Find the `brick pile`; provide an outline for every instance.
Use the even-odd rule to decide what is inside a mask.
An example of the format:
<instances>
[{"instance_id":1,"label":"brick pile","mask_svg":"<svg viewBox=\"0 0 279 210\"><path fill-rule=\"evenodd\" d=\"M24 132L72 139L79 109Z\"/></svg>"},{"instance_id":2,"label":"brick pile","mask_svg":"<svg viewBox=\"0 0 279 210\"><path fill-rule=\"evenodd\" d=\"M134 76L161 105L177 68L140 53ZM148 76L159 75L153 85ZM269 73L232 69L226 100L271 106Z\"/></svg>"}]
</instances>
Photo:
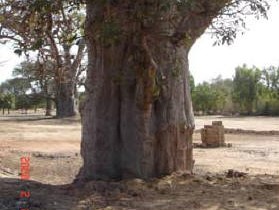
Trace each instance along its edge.
<instances>
[{"instance_id":1,"label":"brick pile","mask_svg":"<svg viewBox=\"0 0 279 210\"><path fill-rule=\"evenodd\" d=\"M214 121L213 120L212 125L205 125L203 129L201 131L201 136L202 144L207 147L218 147L225 146L224 127L222 124L222 121Z\"/></svg>"}]
</instances>

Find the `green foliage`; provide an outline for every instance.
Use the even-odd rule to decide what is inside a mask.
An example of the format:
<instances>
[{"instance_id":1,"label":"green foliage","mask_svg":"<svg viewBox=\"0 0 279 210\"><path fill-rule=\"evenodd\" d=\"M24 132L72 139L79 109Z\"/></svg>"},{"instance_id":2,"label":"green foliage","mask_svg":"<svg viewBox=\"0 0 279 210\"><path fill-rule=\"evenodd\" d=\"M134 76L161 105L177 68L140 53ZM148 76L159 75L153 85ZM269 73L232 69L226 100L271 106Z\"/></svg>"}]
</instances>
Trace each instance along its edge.
<instances>
[{"instance_id":1,"label":"green foliage","mask_svg":"<svg viewBox=\"0 0 279 210\"><path fill-rule=\"evenodd\" d=\"M11 94L5 94L3 98L4 100L4 107L8 109L13 109L14 107L15 100L15 96Z\"/></svg>"},{"instance_id":2,"label":"green foliage","mask_svg":"<svg viewBox=\"0 0 279 210\"><path fill-rule=\"evenodd\" d=\"M192 95L194 110L198 112L200 111L204 113L204 114L217 113L221 113L228 112L230 108L231 102L230 94L231 86L231 80L228 79L224 80L219 77L215 79L210 83L206 82L205 82L196 86L192 92Z\"/></svg>"},{"instance_id":3,"label":"green foliage","mask_svg":"<svg viewBox=\"0 0 279 210\"><path fill-rule=\"evenodd\" d=\"M0 94L0 109L13 109L15 104L15 99L14 95L8 93L6 94Z\"/></svg>"},{"instance_id":4,"label":"green foliage","mask_svg":"<svg viewBox=\"0 0 279 210\"><path fill-rule=\"evenodd\" d=\"M203 83L196 86L194 92L193 90L192 96L194 108L195 110L200 111L206 112L211 110L213 106L214 100L215 100L214 95L210 88L210 84L206 82Z\"/></svg>"},{"instance_id":5,"label":"green foliage","mask_svg":"<svg viewBox=\"0 0 279 210\"><path fill-rule=\"evenodd\" d=\"M36 40L34 44L30 47L30 50L34 51L38 49L42 48L42 47L44 44L44 40L39 38L39 39Z\"/></svg>"},{"instance_id":6,"label":"green foliage","mask_svg":"<svg viewBox=\"0 0 279 210\"><path fill-rule=\"evenodd\" d=\"M277 67L272 66L262 70L262 75L261 84L259 90L259 98L257 106L257 112L261 114L270 115L279 115L279 68Z\"/></svg>"},{"instance_id":7,"label":"green foliage","mask_svg":"<svg viewBox=\"0 0 279 210\"><path fill-rule=\"evenodd\" d=\"M201 112L204 114L232 114L236 113L245 114L268 115L279 115L279 67L272 66L261 70L255 67L250 68L245 65L236 68L234 79L222 79L220 76L213 80L209 83L205 82L196 86L191 93L192 93L193 104L195 112Z\"/></svg>"},{"instance_id":8,"label":"green foliage","mask_svg":"<svg viewBox=\"0 0 279 210\"><path fill-rule=\"evenodd\" d=\"M261 72L258 68L254 67L253 68L249 68L245 65L241 66L243 67L237 67L235 72L235 76L233 80L233 100L239 107L241 112L246 110L248 114L252 114L254 109L255 104L259 96L259 89L261 77Z\"/></svg>"},{"instance_id":9,"label":"green foliage","mask_svg":"<svg viewBox=\"0 0 279 210\"><path fill-rule=\"evenodd\" d=\"M14 79L10 79L2 83L0 87L1 91L1 92L8 93L15 95L20 95L25 93L32 88L31 87L29 80L25 78L12 78Z\"/></svg>"},{"instance_id":10,"label":"green foliage","mask_svg":"<svg viewBox=\"0 0 279 210\"><path fill-rule=\"evenodd\" d=\"M41 64L38 62L30 62L24 61L17 67L13 70L13 74L14 78L3 82L0 86L0 93L2 93L2 99L5 95L6 98L3 98L6 100L5 104L2 100L0 108L11 109L22 109L39 108L37 107L43 108L46 106L45 102L47 97L51 97L49 88L50 82L54 79L51 71L44 68L41 68ZM51 63L47 62L44 65L50 68L52 67Z\"/></svg>"},{"instance_id":11,"label":"green foliage","mask_svg":"<svg viewBox=\"0 0 279 210\"><path fill-rule=\"evenodd\" d=\"M20 49L15 49L14 52L16 54L19 56L23 55L22 54L22 50Z\"/></svg>"},{"instance_id":12,"label":"green foliage","mask_svg":"<svg viewBox=\"0 0 279 210\"><path fill-rule=\"evenodd\" d=\"M192 74L190 74L189 78L190 90L192 94L195 88L195 82L194 78Z\"/></svg>"},{"instance_id":13,"label":"green foliage","mask_svg":"<svg viewBox=\"0 0 279 210\"><path fill-rule=\"evenodd\" d=\"M31 104L29 99L27 95L25 94L17 96L15 106L16 109L26 109L26 110L31 108Z\"/></svg>"},{"instance_id":14,"label":"green foliage","mask_svg":"<svg viewBox=\"0 0 279 210\"><path fill-rule=\"evenodd\" d=\"M24 53L28 54L28 51L34 51L44 49L54 48L52 38L58 44L69 44L73 45L80 37L84 35L84 25L85 15L80 4L75 1L71 1L69 2L61 0L54 1L44 0L20 1L16 0L0 1L0 22L1 28L0 39L4 41L12 41L14 45L16 54L21 55Z\"/></svg>"},{"instance_id":15,"label":"green foliage","mask_svg":"<svg viewBox=\"0 0 279 210\"><path fill-rule=\"evenodd\" d=\"M45 106L45 100L43 96L39 94L23 94L18 96L17 95L15 102L15 109L30 109L34 108L43 107Z\"/></svg>"},{"instance_id":16,"label":"green foliage","mask_svg":"<svg viewBox=\"0 0 279 210\"><path fill-rule=\"evenodd\" d=\"M237 0L235 1L230 1L226 5L218 15L213 21L209 29L208 30L212 35L215 39L214 45L232 44L234 40L238 34L243 34L246 29L246 16L254 16L257 20L261 17L267 18L267 14L270 7L270 1L260 0ZM215 4L219 4L217 0ZM223 0L219 0L220 3Z\"/></svg>"}]
</instances>

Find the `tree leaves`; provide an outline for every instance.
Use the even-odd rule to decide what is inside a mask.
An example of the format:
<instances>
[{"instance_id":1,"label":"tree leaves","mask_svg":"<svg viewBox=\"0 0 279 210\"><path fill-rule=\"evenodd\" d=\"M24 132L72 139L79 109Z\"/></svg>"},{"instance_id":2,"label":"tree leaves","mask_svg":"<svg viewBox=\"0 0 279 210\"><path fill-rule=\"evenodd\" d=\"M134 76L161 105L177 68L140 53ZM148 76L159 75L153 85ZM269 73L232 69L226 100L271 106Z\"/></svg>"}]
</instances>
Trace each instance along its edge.
<instances>
[{"instance_id":1,"label":"tree leaves","mask_svg":"<svg viewBox=\"0 0 279 210\"><path fill-rule=\"evenodd\" d=\"M239 104L241 108L244 108L250 115L253 111L253 106L254 102L258 99L258 90L261 78L261 71L255 67L251 68L249 68L245 65L241 66L243 67L237 67L236 69L235 76L233 80L233 94L233 98L235 102Z\"/></svg>"},{"instance_id":2,"label":"tree leaves","mask_svg":"<svg viewBox=\"0 0 279 210\"><path fill-rule=\"evenodd\" d=\"M23 55L22 54L22 49L15 49L14 52L16 54L19 56Z\"/></svg>"},{"instance_id":3,"label":"tree leaves","mask_svg":"<svg viewBox=\"0 0 279 210\"><path fill-rule=\"evenodd\" d=\"M243 34L246 29L246 17L249 16L254 17L258 19L261 17L267 18L267 13L270 7L269 3L272 2L265 0L232 0L220 11L218 16L213 20L211 25L207 32L211 33L216 40L214 43L214 45L232 44L238 33Z\"/></svg>"},{"instance_id":4,"label":"tree leaves","mask_svg":"<svg viewBox=\"0 0 279 210\"><path fill-rule=\"evenodd\" d=\"M37 50L43 46L44 44L44 40L40 38L41 39L39 39L31 46L30 50Z\"/></svg>"}]
</instances>

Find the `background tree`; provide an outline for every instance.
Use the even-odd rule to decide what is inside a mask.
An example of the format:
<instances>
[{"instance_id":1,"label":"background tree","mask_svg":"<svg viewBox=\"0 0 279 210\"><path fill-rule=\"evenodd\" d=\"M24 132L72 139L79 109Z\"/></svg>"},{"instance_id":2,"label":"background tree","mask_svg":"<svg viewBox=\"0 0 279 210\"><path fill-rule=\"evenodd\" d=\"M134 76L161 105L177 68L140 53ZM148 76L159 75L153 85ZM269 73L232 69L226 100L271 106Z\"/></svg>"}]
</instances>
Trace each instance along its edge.
<instances>
[{"instance_id":1,"label":"background tree","mask_svg":"<svg viewBox=\"0 0 279 210\"><path fill-rule=\"evenodd\" d=\"M195 88L195 81L193 76L190 72L190 79L189 79L191 94L192 94Z\"/></svg>"},{"instance_id":2,"label":"background tree","mask_svg":"<svg viewBox=\"0 0 279 210\"><path fill-rule=\"evenodd\" d=\"M222 79L220 76L214 79L209 82L205 82L196 86L191 93L193 100L193 107L196 114L236 114L234 113L243 114L251 113L249 109L253 108L253 114L258 115L279 115L279 99L278 95L279 75L278 67L271 66L263 69L255 68L257 67L249 68L244 65L242 67L238 67L238 69L251 69L247 72L245 70L237 71L234 77L235 81L228 79ZM253 99L251 103L247 101ZM254 93L254 97L250 96ZM250 105L246 104L250 103Z\"/></svg>"},{"instance_id":3,"label":"background tree","mask_svg":"<svg viewBox=\"0 0 279 210\"><path fill-rule=\"evenodd\" d=\"M272 115L279 115L279 68L277 67L271 66L262 70L262 76L259 97L259 110L257 110L259 114Z\"/></svg>"},{"instance_id":4,"label":"background tree","mask_svg":"<svg viewBox=\"0 0 279 210\"><path fill-rule=\"evenodd\" d=\"M240 109L240 111L245 111L249 114L253 114L253 109L256 105L257 99L258 101L259 91L259 86L261 78L261 72L258 68L252 67L254 68L249 68L245 65L241 66L243 67L237 67L235 71L235 76L233 80L233 94L234 92L233 98L234 102L238 104Z\"/></svg>"},{"instance_id":5,"label":"background tree","mask_svg":"<svg viewBox=\"0 0 279 210\"><path fill-rule=\"evenodd\" d=\"M81 154L85 162L77 178L88 180L93 179L119 179L127 177L135 177L146 178L168 174L174 171L191 171L193 166L192 147L192 135L194 127L194 120L189 86L188 53L198 37L213 23L211 30L219 39L219 43L231 42L243 21L244 15L248 14L265 16L268 5L266 1L258 0L196 0L186 1L166 0L160 1L156 0L132 1L87 1L86 35L88 51L88 64L86 86L86 98L84 108Z\"/></svg>"},{"instance_id":6,"label":"background tree","mask_svg":"<svg viewBox=\"0 0 279 210\"><path fill-rule=\"evenodd\" d=\"M194 111L196 111L199 115L201 111L204 114L222 114L231 113L232 111L232 101L231 97L232 87L232 80L230 79L222 79L220 75L218 77L214 79L210 82L203 82L202 84L198 84L194 89L192 92L193 105Z\"/></svg>"},{"instance_id":7,"label":"background tree","mask_svg":"<svg viewBox=\"0 0 279 210\"><path fill-rule=\"evenodd\" d=\"M3 109L4 106L4 102L5 104L4 99L2 94L0 94L0 109L2 109L2 114L4 114L4 107Z\"/></svg>"},{"instance_id":8,"label":"background tree","mask_svg":"<svg viewBox=\"0 0 279 210\"><path fill-rule=\"evenodd\" d=\"M216 111L216 106L217 102L216 101L218 96L217 95L215 91L211 89L211 85L209 83L205 82L204 83L197 85L194 90L192 94L193 104L194 110L198 111L197 112L201 111L205 114L207 114L214 110L215 109Z\"/></svg>"},{"instance_id":9,"label":"background tree","mask_svg":"<svg viewBox=\"0 0 279 210\"><path fill-rule=\"evenodd\" d=\"M9 93L16 96L18 95L22 95L26 93L26 92L31 90L32 87L28 79L24 78L12 78L14 79L9 79L4 82L0 85L0 91L5 94Z\"/></svg>"},{"instance_id":10,"label":"background tree","mask_svg":"<svg viewBox=\"0 0 279 210\"><path fill-rule=\"evenodd\" d=\"M0 2L0 38L4 43L9 40L13 41L15 48L15 53L20 55L24 53L29 58L29 51L35 51L45 61L54 63L53 70L55 73L54 82L55 80L56 108L58 117L65 117L74 116L77 110L76 105L76 77L79 73L81 61L85 50L85 45L82 38L83 32L82 26L84 13L81 10L80 12L74 7L69 7L67 3L61 0L57 1L53 1L29 0L25 1L17 0L4 0ZM77 50L72 50L73 46L77 46Z\"/></svg>"},{"instance_id":11,"label":"background tree","mask_svg":"<svg viewBox=\"0 0 279 210\"><path fill-rule=\"evenodd\" d=\"M219 112L216 114L227 114L232 113L233 109L232 95L233 87L233 83L232 79L222 79L221 75L220 77L219 75L218 77L212 80L211 83L211 87L216 93L218 97L217 96L216 102L217 100L216 109Z\"/></svg>"},{"instance_id":12,"label":"background tree","mask_svg":"<svg viewBox=\"0 0 279 210\"><path fill-rule=\"evenodd\" d=\"M10 113L10 111L13 107L14 109L15 101L14 96L11 94L0 94L0 109L2 109L2 113L4 116L5 112L5 109L7 109L9 115Z\"/></svg>"},{"instance_id":13,"label":"background tree","mask_svg":"<svg viewBox=\"0 0 279 210\"><path fill-rule=\"evenodd\" d=\"M18 95L15 99L15 109L21 109L23 113L27 114L28 110L32 109L36 112L38 107L39 108L44 107L45 105L43 98L42 99L41 95L36 94L32 93L34 94L26 94Z\"/></svg>"},{"instance_id":14,"label":"background tree","mask_svg":"<svg viewBox=\"0 0 279 210\"><path fill-rule=\"evenodd\" d=\"M45 107L45 103L43 103L44 96L40 93L40 87L38 87L34 79L29 77L28 78L24 77L23 78L21 74L21 77L17 77L12 79L10 79L4 82L0 85L0 92L2 96L2 103L1 107L3 110L3 114L5 109L8 109L8 113L11 108L20 109L24 109L27 113L27 109L34 108L36 111L36 108L41 107L39 108ZM22 68L16 68L14 73L17 74L22 71ZM27 63L23 63L22 65L26 67ZM28 65L32 65L29 62Z\"/></svg>"},{"instance_id":15,"label":"background tree","mask_svg":"<svg viewBox=\"0 0 279 210\"><path fill-rule=\"evenodd\" d=\"M39 101L41 101L37 103L41 103L42 99L46 100L45 101L46 116L50 116L51 114L52 105L52 101L55 101L54 81L54 77L53 66L54 64L49 61L42 62L38 58L36 62L26 61L22 62L21 65L13 70L13 76L23 78L29 81L30 85L32 88L33 98Z\"/></svg>"}]
</instances>

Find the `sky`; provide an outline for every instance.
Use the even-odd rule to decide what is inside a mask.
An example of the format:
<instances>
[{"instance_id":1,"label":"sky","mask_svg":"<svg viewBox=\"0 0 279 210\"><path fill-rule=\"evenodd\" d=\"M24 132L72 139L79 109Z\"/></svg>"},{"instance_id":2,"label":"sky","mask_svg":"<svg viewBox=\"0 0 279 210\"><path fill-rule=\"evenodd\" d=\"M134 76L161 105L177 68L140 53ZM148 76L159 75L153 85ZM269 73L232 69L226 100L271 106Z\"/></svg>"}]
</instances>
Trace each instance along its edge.
<instances>
[{"instance_id":1,"label":"sky","mask_svg":"<svg viewBox=\"0 0 279 210\"><path fill-rule=\"evenodd\" d=\"M213 47L213 43L214 41L209 34L205 34L197 40L190 52L189 59L190 70L194 77L196 83L200 83L204 81L209 81L221 75L224 78L232 78L236 67L246 63L249 67L255 66L262 68L270 66L270 65L279 66L279 3L272 4L272 5L268 15L268 20L263 18L258 20L254 18L249 19L246 25L248 29L244 35L239 35L232 45L228 46L226 45Z\"/></svg>"},{"instance_id":2,"label":"sky","mask_svg":"<svg viewBox=\"0 0 279 210\"><path fill-rule=\"evenodd\" d=\"M209 81L221 75L224 78L232 78L236 67L245 63L249 66L256 66L260 68L271 66L269 65L279 66L279 2L271 6L268 20L264 19L256 20L258 19L250 19L246 24L248 29L244 35L239 35L235 40L233 44L229 46L226 45L222 46L213 46L214 41L209 34L205 34L198 39L190 52L189 58L190 66L190 70L194 77L196 84L205 81ZM23 59L14 54L12 46L0 45L0 82L12 77L12 71L14 67L24 60Z\"/></svg>"},{"instance_id":3,"label":"sky","mask_svg":"<svg viewBox=\"0 0 279 210\"><path fill-rule=\"evenodd\" d=\"M23 57L20 58L19 56L13 53L14 52L13 48L10 44L8 45L0 45L0 83L6 80L7 79L12 77L12 71L19 63L23 61Z\"/></svg>"}]
</instances>

